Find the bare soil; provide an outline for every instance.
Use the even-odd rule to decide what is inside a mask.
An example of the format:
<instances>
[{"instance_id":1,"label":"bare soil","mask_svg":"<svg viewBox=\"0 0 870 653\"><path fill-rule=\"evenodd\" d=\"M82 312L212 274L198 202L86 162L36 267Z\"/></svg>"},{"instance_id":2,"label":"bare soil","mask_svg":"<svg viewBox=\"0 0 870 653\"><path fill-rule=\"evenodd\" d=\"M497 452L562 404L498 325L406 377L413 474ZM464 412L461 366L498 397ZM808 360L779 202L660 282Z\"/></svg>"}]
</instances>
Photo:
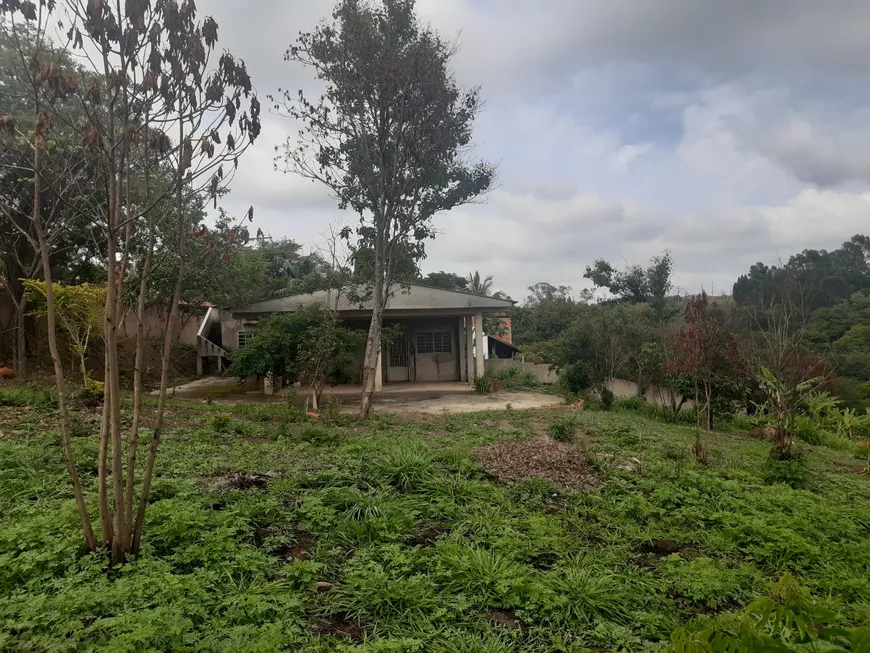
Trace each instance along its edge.
<instances>
[{"instance_id":1,"label":"bare soil","mask_svg":"<svg viewBox=\"0 0 870 653\"><path fill-rule=\"evenodd\" d=\"M584 455L575 445L557 442L547 435L529 440L513 440L497 443L474 449L472 453L482 467L498 481L502 483L512 485L526 478L546 478L552 480L555 485L565 490L574 491L585 491L600 486L603 481L591 471Z\"/></svg>"}]
</instances>

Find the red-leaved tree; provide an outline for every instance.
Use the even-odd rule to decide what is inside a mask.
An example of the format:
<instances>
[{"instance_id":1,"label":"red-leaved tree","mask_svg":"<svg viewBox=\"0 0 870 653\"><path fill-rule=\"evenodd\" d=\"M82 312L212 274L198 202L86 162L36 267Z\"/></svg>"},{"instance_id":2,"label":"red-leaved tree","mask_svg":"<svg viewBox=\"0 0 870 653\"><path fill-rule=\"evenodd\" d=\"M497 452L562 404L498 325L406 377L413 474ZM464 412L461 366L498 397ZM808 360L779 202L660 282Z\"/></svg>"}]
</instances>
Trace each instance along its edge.
<instances>
[{"instance_id":1,"label":"red-leaved tree","mask_svg":"<svg viewBox=\"0 0 870 653\"><path fill-rule=\"evenodd\" d=\"M706 293L701 294L688 300L684 314L685 325L679 334L679 345L672 359L668 361L668 371L674 374L684 374L693 378L697 419L695 454L699 459L705 455L705 448L700 439L702 417L708 434L712 427L712 410L715 386L734 383L742 377L743 365L733 333L726 326L723 310L709 302Z\"/></svg>"}]
</instances>

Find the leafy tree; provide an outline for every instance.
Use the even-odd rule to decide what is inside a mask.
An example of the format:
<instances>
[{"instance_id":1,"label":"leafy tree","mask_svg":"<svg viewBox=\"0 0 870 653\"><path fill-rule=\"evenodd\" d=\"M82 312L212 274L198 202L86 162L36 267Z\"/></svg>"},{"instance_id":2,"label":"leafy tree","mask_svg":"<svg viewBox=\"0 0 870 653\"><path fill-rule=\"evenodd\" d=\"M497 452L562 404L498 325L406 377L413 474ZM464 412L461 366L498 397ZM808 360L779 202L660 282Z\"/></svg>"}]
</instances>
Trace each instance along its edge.
<instances>
[{"instance_id":1,"label":"leafy tree","mask_svg":"<svg viewBox=\"0 0 870 653\"><path fill-rule=\"evenodd\" d=\"M556 338L566 330L574 319L579 305L571 296L571 288L566 286L557 287L548 283L542 282L529 287L530 294L521 306L514 308L512 312L512 326L514 342L519 345L525 345L550 341Z\"/></svg>"},{"instance_id":2,"label":"leafy tree","mask_svg":"<svg viewBox=\"0 0 870 653\"><path fill-rule=\"evenodd\" d=\"M272 315L261 322L254 337L247 347L233 354L231 362L231 373L241 377L281 377L306 383L309 387L309 398L315 410L319 409L321 393L327 381L342 382L348 380L363 341L362 332L343 327L339 317L320 303L313 303L290 313Z\"/></svg>"},{"instance_id":3,"label":"leafy tree","mask_svg":"<svg viewBox=\"0 0 870 653\"><path fill-rule=\"evenodd\" d=\"M616 270L608 261L597 259L592 266L587 266L584 278L591 280L596 287L605 288L616 298L637 303L650 303L657 314L663 317L666 309L666 301L672 289L671 279L673 268L673 262L669 251L665 251L662 255L651 259L649 267L645 269L638 265L629 266L623 271Z\"/></svg>"},{"instance_id":4,"label":"leafy tree","mask_svg":"<svg viewBox=\"0 0 870 653\"><path fill-rule=\"evenodd\" d=\"M93 333L102 337L103 323L103 313L106 291L105 287L86 284L65 286L55 283L53 289L56 313L70 342L70 348L77 358L84 386L88 385L89 375L86 365L89 344ZM33 314L43 318L47 316L46 283L28 278L24 282L26 299L33 308Z\"/></svg>"},{"instance_id":5,"label":"leafy tree","mask_svg":"<svg viewBox=\"0 0 870 653\"><path fill-rule=\"evenodd\" d=\"M493 275L488 275L485 277L481 277L479 271L469 272L466 281L466 288L473 294L484 296L489 296L492 294L493 282Z\"/></svg>"},{"instance_id":6,"label":"leafy tree","mask_svg":"<svg viewBox=\"0 0 870 653\"><path fill-rule=\"evenodd\" d=\"M341 208L352 208L360 217L354 248L358 251L371 250L371 290L373 309L365 356L361 416L371 416L377 359L380 354L383 315L402 261L419 261L425 254L425 241L435 236L432 220L437 214L473 200L491 186L495 169L486 163L470 163L464 158L472 139L472 124L480 106L479 92L460 89L448 68L455 49L418 21L413 0L384 0L376 2L341 0L333 13L334 21L302 35L284 58L312 69L326 89L317 101L285 91L275 106L303 124L301 143L287 143L284 168L325 184L337 197ZM349 227L344 233L349 240L354 234Z\"/></svg>"},{"instance_id":7,"label":"leafy tree","mask_svg":"<svg viewBox=\"0 0 870 653\"><path fill-rule=\"evenodd\" d=\"M705 453L700 437L702 415L707 434L712 430L714 401L718 396L727 399L737 396L737 383L742 375L743 365L734 336L726 327L723 313L720 307L710 303L706 293L687 300L684 316L685 325L680 333L679 346L675 356L667 365L671 374L685 374L690 376L694 383L694 398L697 415L695 453L700 459Z\"/></svg>"},{"instance_id":8,"label":"leafy tree","mask_svg":"<svg viewBox=\"0 0 870 653\"><path fill-rule=\"evenodd\" d=\"M52 136L65 117L59 103L75 100L86 118L76 126L77 141L64 145L63 152L84 152L88 164L83 171L106 194L79 209L98 236L101 264L107 274L104 306L106 382L98 462L98 490L102 544L110 547L113 565L138 552L165 411L173 325L179 313L188 266L187 242L194 224L185 220L188 198L206 189L216 203L231 176L239 155L259 134L259 108L246 67L225 51L216 63L211 60L217 40L217 24L212 18L198 19L193 1L131 0L122 5L88 0L64 0L60 51L75 51L88 70L68 70L58 65L46 34L55 31L56 3L11 1L0 3L3 24L30 23L39 40L26 67L35 112L32 133L33 245L39 252L44 282L49 346L55 369L62 441L87 546L98 548L71 450L63 365L57 345L57 317L49 232L44 200L52 190L45 163L52 149ZM161 225L172 215L178 263L163 340L160 397L137 510L134 506L138 438L142 409L142 370L144 363L144 318ZM119 328L127 283L138 284L136 351L134 366L133 416L125 472L120 401ZM15 116L4 116L4 131L14 130Z\"/></svg>"},{"instance_id":9,"label":"leafy tree","mask_svg":"<svg viewBox=\"0 0 870 653\"><path fill-rule=\"evenodd\" d=\"M468 290L468 279L456 274L443 271L431 273L421 280L427 285L448 290Z\"/></svg>"}]
</instances>

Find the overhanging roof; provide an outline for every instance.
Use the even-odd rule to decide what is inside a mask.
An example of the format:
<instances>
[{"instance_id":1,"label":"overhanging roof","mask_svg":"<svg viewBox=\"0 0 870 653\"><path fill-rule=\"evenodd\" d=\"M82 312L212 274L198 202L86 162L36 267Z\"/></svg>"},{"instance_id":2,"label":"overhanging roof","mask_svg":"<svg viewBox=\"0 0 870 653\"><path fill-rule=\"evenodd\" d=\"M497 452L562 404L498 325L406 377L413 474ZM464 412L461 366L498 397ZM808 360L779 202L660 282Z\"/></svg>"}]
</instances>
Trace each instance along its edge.
<instances>
[{"instance_id":1,"label":"overhanging roof","mask_svg":"<svg viewBox=\"0 0 870 653\"><path fill-rule=\"evenodd\" d=\"M422 315L456 315L480 313L501 313L513 307L514 301L419 285L412 284L408 286L394 286L385 312L385 316ZM338 296L336 307L336 291L319 291L314 293L271 298L249 304L228 309L232 314L251 315L259 315L295 311L298 307L316 302L324 303L337 310L340 314L352 316L371 313L373 304L371 300L353 302L346 292Z\"/></svg>"}]
</instances>

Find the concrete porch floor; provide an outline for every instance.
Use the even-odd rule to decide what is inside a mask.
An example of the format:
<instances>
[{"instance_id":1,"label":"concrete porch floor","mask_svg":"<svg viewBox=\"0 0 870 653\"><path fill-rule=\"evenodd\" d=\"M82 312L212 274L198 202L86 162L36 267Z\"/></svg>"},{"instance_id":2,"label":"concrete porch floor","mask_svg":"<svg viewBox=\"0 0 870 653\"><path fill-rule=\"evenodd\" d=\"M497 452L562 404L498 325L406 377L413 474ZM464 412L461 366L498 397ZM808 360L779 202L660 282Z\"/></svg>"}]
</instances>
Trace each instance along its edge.
<instances>
[{"instance_id":1,"label":"concrete porch floor","mask_svg":"<svg viewBox=\"0 0 870 653\"><path fill-rule=\"evenodd\" d=\"M509 407L519 410L559 405L563 402L560 397L536 392L502 392L486 395L476 395L467 383L447 382L443 383L404 383L384 384L383 391L375 395L375 412L416 413L432 414L476 412L491 410L503 410ZM306 388L285 388L271 397L262 393L262 384L242 383L240 379L221 377L206 377L170 390L170 397L182 400L196 400L209 399L218 404L230 405L244 403L275 403L284 401L286 393L296 390L297 403L304 403ZM330 396L342 404L343 410L354 410L359 403L360 385L340 385L324 389L324 400Z\"/></svg>"}]
</instances>

